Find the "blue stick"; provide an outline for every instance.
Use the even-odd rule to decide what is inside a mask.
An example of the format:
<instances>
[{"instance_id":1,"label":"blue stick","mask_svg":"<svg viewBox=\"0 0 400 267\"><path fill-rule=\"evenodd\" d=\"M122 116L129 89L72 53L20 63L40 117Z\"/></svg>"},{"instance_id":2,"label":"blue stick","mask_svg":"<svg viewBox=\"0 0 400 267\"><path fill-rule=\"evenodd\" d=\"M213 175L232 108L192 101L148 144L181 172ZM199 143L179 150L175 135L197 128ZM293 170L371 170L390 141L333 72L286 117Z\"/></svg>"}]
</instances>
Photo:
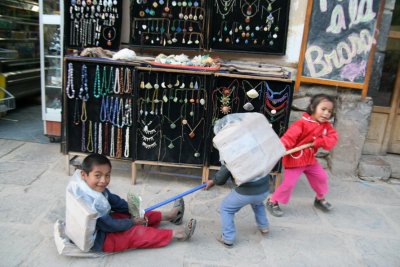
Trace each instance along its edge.
<instances>
[{"instance_id":1,"label":"blue stick","mask_svg":"<svg viewBox=\"0 0 400 267\"><path fill-rule=\"evenodd\" d=\"M202 184L189 190L177 195L159 203L149 207L144 210L145 212L150 211L167 204L177 199L192 193L205 187L206 187L207 183L203 183L205 184Z\"/></svg>"}]
</instances>

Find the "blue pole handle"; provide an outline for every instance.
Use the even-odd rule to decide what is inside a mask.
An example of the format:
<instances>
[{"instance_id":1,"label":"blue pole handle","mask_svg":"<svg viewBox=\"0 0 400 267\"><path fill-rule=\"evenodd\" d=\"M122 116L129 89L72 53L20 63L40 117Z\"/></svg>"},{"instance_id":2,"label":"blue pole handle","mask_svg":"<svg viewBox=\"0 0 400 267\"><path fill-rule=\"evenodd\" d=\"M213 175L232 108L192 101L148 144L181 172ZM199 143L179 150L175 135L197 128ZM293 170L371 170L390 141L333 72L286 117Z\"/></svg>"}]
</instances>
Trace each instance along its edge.
<instances>
[{"instance_id":1,"label":"blue pole handle","mask_svg":"<svg viewBox=\"0 0 400 267\"><path fill-rule=\"evenodd\" d=\"M204 183L202 184L184 192L168 199L163 201L159 203L149 207L144 210L145 212L150 211L167 204L177 199L182 198L182 197L192 193L205 187L206 187L207 183Z\"/></svg>"}]
</instances>

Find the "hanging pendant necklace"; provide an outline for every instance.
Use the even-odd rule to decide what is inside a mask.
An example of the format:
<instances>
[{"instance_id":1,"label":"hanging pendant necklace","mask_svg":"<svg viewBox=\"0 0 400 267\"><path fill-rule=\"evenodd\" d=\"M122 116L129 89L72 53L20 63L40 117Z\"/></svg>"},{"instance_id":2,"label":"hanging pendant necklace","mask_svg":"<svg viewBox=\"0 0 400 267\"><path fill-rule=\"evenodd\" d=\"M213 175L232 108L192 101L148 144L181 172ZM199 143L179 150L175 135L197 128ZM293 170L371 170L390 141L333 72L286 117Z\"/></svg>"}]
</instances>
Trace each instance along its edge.
<instances>
[{"instance_id":1,"label":"hanging pendant necklace","mask_svg":"<svg viewBox=\"0 0 400 267\"><path fill-rule=\"evenodd\" d=\"M190 133L188 134L191 139L194 139L196 135L195 133L196 129L197 129L204 119L205 118L201 118L200 120L194 128L192 128L186 119L183 119L182 122L182 126L184 125L188 126L189 130L190 128Z\"/></svg>"},{"instance_id":2,"label":"hanging pendant necklace","mask_svg":"<svg viewBox=\"0 0 400 267\"><path fill-rule=\"evenodd\" d=\"M78 96L80 96L78 97L84 101L84 102L88 101L89 97L88 88L88 81L87 72L87 68L85 64L82 65L81 76L81 85Z\"/></svg>"},{"instance_id":3,"label":"hanging pendant necklace","mask_svg":"<svg viewBox=\"0 0 400 267\"><path fill-rule=\"evenodd\" d=\"M164 115L163 117L167 119L170 123L169 125L171 129L175 129L177 127L176 122L177 124L177 121L181 119L181 116L179 116L176 120L172 121L171 119Z\"/></svg>"},{"instance_id":4,"label":"hanging pendant necklace","mask_svg":"<svg viewBox=\"0 0 400 267\"><path fill-rule=\"evenodd\" d=\"M117 159L122 157L122 130L123 130L122 128L118 128L117 131L117 142L116 157Z\"/></svg>"},{"instance_id":5,"label":"hanging pendant necklace","mask_svg":"<svg viewBox=\"0 0 400 267\"><path fill-rule=\"evenodd\" d=\"M216 0L215 3L216 8L216 12L221 15L222 19L226 19L224 18L232 12L233 12L234 7L236 4L236 0Z\"/></svg>"},{"instance_id":6,"label":"hanging pendant necklace","mask_svg":"<svg viewBox=\"0 0 400 267\"><path fill-rule=\"evenodd\" d=\"M173 139L168 138L165 134L164 136L165 142L167 139L169 143L167 147L170 149L171 149L175 148L174 141L178 140L179 139L183 137L181 136L179 136Z\"/></svg>"},{"instance_id":7,"label":"hanging pendant necklace","mask_svg":"<svg viewBox=\"0 0 400 267\"><path fill-rule=\"evenodd\" d=\"M102 76L103 74L101 86L101 91L103 95L104 96L108 94L107 85L108 84L107 81L107 75L106 66L103 66L103 71Z\"/></svg>"}]
</instances>

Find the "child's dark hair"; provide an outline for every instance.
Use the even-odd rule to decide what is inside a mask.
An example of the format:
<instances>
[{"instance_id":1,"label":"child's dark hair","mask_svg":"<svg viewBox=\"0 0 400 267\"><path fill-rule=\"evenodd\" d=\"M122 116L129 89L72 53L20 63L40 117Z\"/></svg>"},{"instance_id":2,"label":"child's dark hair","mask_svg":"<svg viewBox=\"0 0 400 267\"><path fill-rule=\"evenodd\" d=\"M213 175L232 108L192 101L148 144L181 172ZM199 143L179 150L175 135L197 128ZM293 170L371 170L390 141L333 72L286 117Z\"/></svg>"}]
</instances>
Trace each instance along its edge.
<instances>
[{"instance_id":1,"label":"child's dark hair","mask_svg":"<svg viewBox=\"0 0 400 267\"><path fill-rule=\"evenodd\" d=\"M306 112L310 115L312 115L315 111L317 106L324 100L331 102L333 104L332 117L334 116L335 112L334 112L336 104L335 101L334 97L324 94L316 94L311 98L310 103L306 110Z\"/></svg>"},{"instance_id":2,"label":"child's dark hair","mask_svg":"<svg viewBox=\"0 0 400 267\"><path fill-rule=\"evenodd\" d=\"M112 167L110 160L105 156L100 154L93 153L85 157L82 163L82 169L85 173L89 174L93 169L94 166L97 165L109 165L111 169Z\"/></svg>"}]
</instances>

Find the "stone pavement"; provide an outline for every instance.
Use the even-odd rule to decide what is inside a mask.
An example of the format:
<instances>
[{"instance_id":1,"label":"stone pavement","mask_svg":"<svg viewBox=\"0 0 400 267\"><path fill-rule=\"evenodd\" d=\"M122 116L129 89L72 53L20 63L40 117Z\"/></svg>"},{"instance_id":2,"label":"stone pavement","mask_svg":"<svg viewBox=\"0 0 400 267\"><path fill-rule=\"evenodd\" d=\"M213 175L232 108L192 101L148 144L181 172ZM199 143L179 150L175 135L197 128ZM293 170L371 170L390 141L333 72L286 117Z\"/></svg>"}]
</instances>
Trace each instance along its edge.
<instances>
[{"instance_id":1,"label":"stone pavement","mask_svg":"<svg viewBox=\"0 0 400 267\"><path fill-rule=\"evenodd\" d=\"M257 231L251 209L247 207L241 210L236 217L238 237L234 248L230 249L224 247L216 241L220 225L218 211L219 203L229 191L229 186L215 187L209 191L199 191L185 197L186 205L186 221L190 216L198 219L196 233L189 242L174 242L165 248L133 250L100 258L70 258L58 255L53 239L53 224L58 219L64 219L65 203L65 188L69 179L65 167L65 158L60 152L59 144L40 144L0 139L0 267L21 266L86 266L160 266L167 267L183 266L187 267L274 266L400 266L400 184L392 184L380 182L367 182L347 177L332 177L329 198L335 209L330 213L323 213L312 206L313 194L305 178L301 179L288 205L281 205L286 216L279 218L269 215L270 225L270 234L264 237ZM144 171L139 168L138 183L131 189L143 197L145 207L152 205L198 185L201 180L150 173L147 165ZM130 163L113 161L113 170L110 190L124 197L130 188ZM189 170L163 167L163 171L182 173ZM190 175L200 175L200 170L190 170ZM168 204L162 208L169 209L173 204ZM169 227L169 223L162 226Z\"/></svg>"}]
</instances>

